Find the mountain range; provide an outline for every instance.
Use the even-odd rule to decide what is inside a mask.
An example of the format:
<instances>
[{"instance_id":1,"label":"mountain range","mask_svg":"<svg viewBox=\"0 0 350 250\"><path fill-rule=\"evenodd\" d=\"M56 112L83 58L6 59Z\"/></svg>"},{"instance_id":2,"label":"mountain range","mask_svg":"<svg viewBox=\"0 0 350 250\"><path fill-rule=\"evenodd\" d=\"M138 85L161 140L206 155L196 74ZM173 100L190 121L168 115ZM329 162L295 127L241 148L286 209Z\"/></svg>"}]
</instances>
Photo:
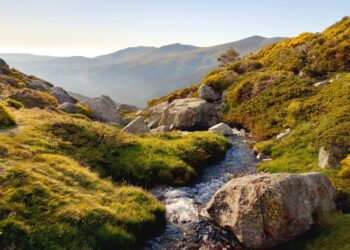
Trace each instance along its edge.
<instances>
[{"instance_id":1,"label":"mountain range","mask_svg":"<svg viewBox=\"0 0 350 250\"><path fill-rule=\"evenodd\" d=\"M196 83L210 70L217 66L217 57L232 47L242 56L253 52L283 39L282 37L267 38L259 36L253 36L234 42L208 47L199 47L177 43L157 48L141 46L124 49L113 53L92 58L78 56L70 57L61 57L43 56L28 54L0 54L1 58L5 59L10 65L28 74L36 75L68 90L92 97L106 94L112 97L118 103L128 103L140 106L144 106L148 100Z\"/></svg>"}]
</instances>

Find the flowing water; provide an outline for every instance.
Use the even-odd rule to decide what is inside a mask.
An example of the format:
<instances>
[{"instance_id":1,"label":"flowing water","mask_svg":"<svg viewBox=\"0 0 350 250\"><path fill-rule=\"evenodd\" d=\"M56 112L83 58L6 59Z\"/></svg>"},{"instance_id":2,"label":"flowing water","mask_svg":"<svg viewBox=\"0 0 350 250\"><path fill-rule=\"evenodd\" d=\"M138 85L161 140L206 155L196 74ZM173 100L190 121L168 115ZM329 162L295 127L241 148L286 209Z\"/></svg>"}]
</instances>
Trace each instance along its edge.
<instances>
[{"instance_id":1,"label":"flowing water","mask_svg":"<svg viewBox=\"0 0 350 250\"><path fill-rule=\"evenodd\" d=\"M163 234L158 237L152 239L146 243L143 249L148 250L162 250L167 249L171 250L180 249L241 249L234 236L230 233L223 230L200 216L200 212L217 190L230 180L234 176L256 172L256 160L249 146L249 136L239 133L229 138L233 141L233 146L226 154L225 158L220 162L212 166L206 168L196 183L192 186L178 187L159 187L150 191L166 206L167 212L167 225Z\"/></svg>"}]
</instances>

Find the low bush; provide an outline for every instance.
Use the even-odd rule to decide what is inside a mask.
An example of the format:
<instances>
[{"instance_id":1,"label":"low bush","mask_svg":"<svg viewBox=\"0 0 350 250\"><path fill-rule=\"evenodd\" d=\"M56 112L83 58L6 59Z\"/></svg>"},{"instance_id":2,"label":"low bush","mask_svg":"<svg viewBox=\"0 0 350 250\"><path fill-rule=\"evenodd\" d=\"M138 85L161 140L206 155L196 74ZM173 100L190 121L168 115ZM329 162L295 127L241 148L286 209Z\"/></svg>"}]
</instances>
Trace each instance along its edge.
<instances>
[{"instance_id":1,"label":"low bush","mask_svg":"<svg viewBox=\"0 0 350 250\"><path fill-rule=\"evenodd\" d=\"M0 128L4 128L4 127L16 125L16 123L14 119L10 113L5 107L4 105L0 104Z\"/></svg>"},{"instance_id":2,"label":"low bush","mask_svg":"<svg viewBox=\"0 0 350 250\"><path fill-rule=\"evenodd\" d=\"M24 106L21 102L11 99L7 99L6 102L7 105L16 109L19 109L24 107Z\"/></svg>"}]
</instances>

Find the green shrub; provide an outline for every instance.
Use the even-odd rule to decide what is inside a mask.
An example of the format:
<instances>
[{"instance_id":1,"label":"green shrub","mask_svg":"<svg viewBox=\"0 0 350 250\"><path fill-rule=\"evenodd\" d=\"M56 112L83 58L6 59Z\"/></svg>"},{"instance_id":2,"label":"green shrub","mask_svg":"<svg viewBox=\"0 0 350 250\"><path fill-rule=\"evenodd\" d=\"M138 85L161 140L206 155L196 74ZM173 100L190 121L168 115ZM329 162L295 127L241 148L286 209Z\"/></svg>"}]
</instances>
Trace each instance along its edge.
<instances>
[{"instance_id":1,"label":"green shrub","mask_svg":"<svg viewBox=\"0 0 350 250\"><path fill-rule=\"evenodd\" d=\"M345 178L350 178L350 155L346 157L341 163L341 169L339 173L340 177Z\"/></svg>"},{"instance_id":2,"label":"green shrub","mask_svg":"<svg viewBox=\"0 0 350 250\"><path fill-rule=\"evenodd\" d=\"M13 95L10 96L10 98L20 102L27 108L33 108L37 107L40 108L53 107L57 107L58 103L56 99L52 96L46 93L33 90L29 89L25 89L23 90L18 92Z\"/></svg>"},{"instance_id":3,"label":"green shrub","mask_svg":"<svg viewBox=\"0 0 350 250\"><path fill-rule=\"evenodd\" d=\"M21 102L11 99L7 99L6 101L7 105L16 109L19 109L24 107L24 106Z\"/></svg>"},{"instance_id":4,"label":"green shrub","mask_svg":"<svg viewBox=\"0 0 350 250\"><path fill-rule=\"evenodd\" d=\"M16 125L16 123L14 119L9 112L5 107L4 105L0 104L0 128Z\"/></svg>"}]
</instances>

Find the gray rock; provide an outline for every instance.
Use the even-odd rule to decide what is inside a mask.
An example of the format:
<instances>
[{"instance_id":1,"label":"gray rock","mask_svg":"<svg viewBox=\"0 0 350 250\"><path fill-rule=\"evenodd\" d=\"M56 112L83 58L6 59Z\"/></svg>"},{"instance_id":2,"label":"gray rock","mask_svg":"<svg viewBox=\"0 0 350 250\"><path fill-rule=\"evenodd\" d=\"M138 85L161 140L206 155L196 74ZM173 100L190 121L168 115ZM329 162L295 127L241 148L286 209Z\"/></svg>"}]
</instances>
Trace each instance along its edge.
<instances>
[{"instance_id":1,"label":"gray rock","mask_svg":"<svg viewBox=\"0 0 350 250\"><path fill-rule=\"evenodd\" d=\"M126 126L123 130L125 132L137 134L140 133L145 133L150 131L150 129L145 122L142 117L137 117Z\"/></svg>"},{"instance_id":2,"label":"gray rock","mask_svg":"<svg viewBox=\"0 0 350 250\"><path fill-rule=\"evenodd\" d=\"M156 105L146 110L145 109L146 116L148 116L149 117L147 122L149 127L152 128L156 128L159 126L161 119L163 113L168 106L170 104L167 102L163 102L161 103Z\"/></svg>"},{"instance_id":3,"label":"gray rock","mask_svg":"<svg viewBox=\"0 0 350 250\"><path fill-rule=\"evenodd\" d=\"M101 97L95 98L90 98L82 100L81 103L89 107L94 112L93 117L96 119L104 122L113 123L120 125L124 124L124 120L116 108L116 104L114 102L109 96L103 95Z\"/></svg>"},{"instance_id":4,"label":"gray rock","mask_svg":"<svg viewBox=\"0 0 350 250\"><path fill-rule=\"evenodd\" d=\"M79 110L77 105L73 103L67 102L66 102L62 104L57 108L60 110L64 112L69 114L73 114L78 113L78 109Z\"/></svg>"},{"instance_id":5,"label":"gray rock","mask_svg":"<svg viewBox=\"0 0 350 250\"><path fill-rule=\"evenodd\" d=\"M221 115L220 110L220 104L209 103L202 99L194 98L187 98L185 99L179 99L175 100L167 106L161 116L160 125L166 125L174 129L183 130L187 130L191 131L196 130L207 129L217 123Z\"/></svg>"},{"instance_id":6,"label":"gray rock","mask_svg":"<svg viewBox=\"0 0 350 250\"><path fill-rule=\"evenodd\" d=\"M166 126L167 125L164 125L160 126L157 128L150 130L153 132L169 132L171 131L170 127Z\"/></svg>"},{"instance_id":7,"label":"gray rock","mask_svg":"<svg viewBox=\"0 0 350 250\"><path fill-rule=\"evenodd\" d=\"M208 131L211 132L221 135L228 136L233 134L233 132L229 125L228 125L224 123L220 123L214 126L210 127Z\"/></svg>"},{"instance_id":8,"label":"gray rock","mask_svg":"<svg viewBox=\"0 0 350 250\"><path fill-rule=\"evenodd\" d=\"M287 128L289 129L284 130L286 131L279 134L276 136L276 140L278 140L288 135L291 131L291 129Z\"/></svg>"},{"instance_id":9,"label":"gray rock","mask_svg":"<svg viewBox=\"0 0 350 250\"><path fill-rule=\"evenodd\" d=\"M0 58L0 67L8 67L8 65L4 60Z\"/></svg>"},{"instance_id":10,"label":"gray rock","mask_svg":"<svg viewBox=\"0 0 350 250\"><path fill-rule=\"evenodd\" d=\"M120 111L134 112L138 112L139 110L140 109L135 106L126 104L117 104L117 110Z\"/></svg>"},{"instance_id":11,"label":"gray rock","mask_svg":"<svg viewBox=\"0 0 350 250\"><path fill-rule=\"evenodd\" d=\"M314 86L317 87L321 87L333 82L333 80L324 80L326 81L322 81L314 83Z\"/></svg>"},{"instance_id":12,"label":"gray rock","mask_svg":"<svg viewBox=\"0 0 350 250\"><path fill-rule=\"evenodd\" d=\"M62 104L66 102L73 103L77 103L78 101L77 99L69 95L63 88L59 87L52 87L50 90L50 94L55 97L60 104Z\"/></svg>"},{"instance_id":13,"label":"gray rock","mask_svg":"<svg viewBox=\"0 0 350 250\"><path fill-rule=\"evenodd\" d=\"M198 90L198 94L200 98L210 102L219 100L221 98L220 94L219 94L216 92L209 86L205 84L202 84Z\"/></svg>"},{"instance_id":14,"label":"gray rock","mask_svg":"<svg viewBox=\"0 0 350 250\"><path fill-rule=\"evenodd\" d=\"M289 241L306 232L313 223L313 214L316 210L321 211L331 211L335 209L335 191L327 177L320 173L298 174L278 174L251 175L233 179L223 186L213 197L206 207L202 214L210 219L214 220L216 224L234 233L238 240L245 246L249 248L268 248Z\"/></svg>"},{"instance_id":15,"label":"gray rock","mask_svg":"<svg viewBox=\"0 0 350 250\"><path fill-rule=\"evenodd\" d=\"M347 148L336 146L338 145L331 145L327 150L325 147L321 147L319 151L318 164L319 167L324 168L334 168L338 166L341 160L342 160L347 156L348 152Z\"/></svg>"},{"instance_id":16,"label":"gray rock","mask_svg":"<svg viewBox=\"0 0 350 250\"><path fill-rule=\"evenodd\" d=\"M27 81L26 86L29 88L39 91L48 91L48 87L49 88L45 83L37 82L28 82Z\"/></svg>"}]
</instances>

